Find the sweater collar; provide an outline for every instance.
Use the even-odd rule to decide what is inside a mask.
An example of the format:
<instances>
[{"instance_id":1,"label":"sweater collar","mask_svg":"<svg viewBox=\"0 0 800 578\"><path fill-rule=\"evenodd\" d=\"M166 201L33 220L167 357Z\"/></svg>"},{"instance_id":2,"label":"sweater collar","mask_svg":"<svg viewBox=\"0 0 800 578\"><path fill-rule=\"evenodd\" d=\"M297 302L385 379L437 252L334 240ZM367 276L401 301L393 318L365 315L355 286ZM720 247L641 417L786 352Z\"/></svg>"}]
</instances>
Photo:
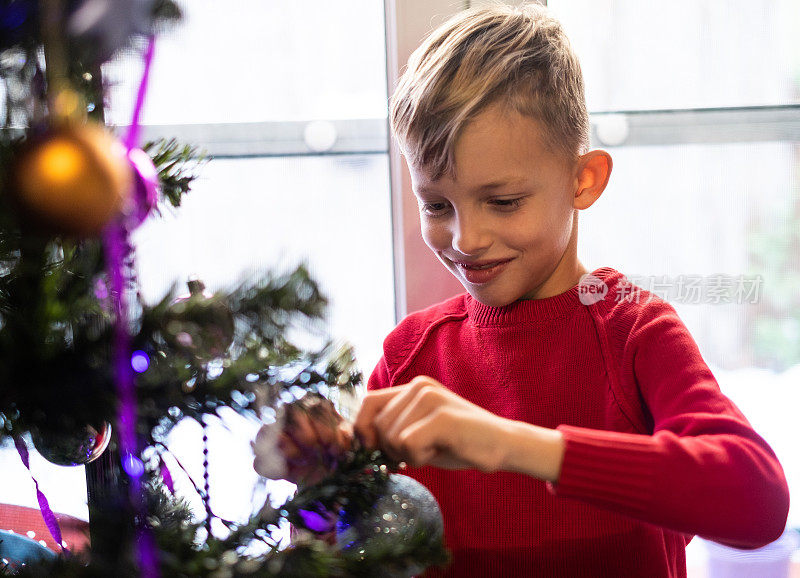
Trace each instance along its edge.
<instances>
[{"instance_id":1,"label":"sweater collar","mask_svg":"<svg viewBox=\"0 0 800 578\"><path fill-rule=\"evenodd\" d=\"M579 285L575 285L565 292L548 298L519 300L505 306L499 307L488 306L478 301L466 293L466 306L469 317L473 320L476 325L486 326L493 325L507 325L522 322L532 322L570 315L580 308L585 306L579 298ZM606 296L612 293L611 288L621 276L614 268L604 267L595 270L589 273L605 283L610 288Z\"/></svg>"}]
</instances>

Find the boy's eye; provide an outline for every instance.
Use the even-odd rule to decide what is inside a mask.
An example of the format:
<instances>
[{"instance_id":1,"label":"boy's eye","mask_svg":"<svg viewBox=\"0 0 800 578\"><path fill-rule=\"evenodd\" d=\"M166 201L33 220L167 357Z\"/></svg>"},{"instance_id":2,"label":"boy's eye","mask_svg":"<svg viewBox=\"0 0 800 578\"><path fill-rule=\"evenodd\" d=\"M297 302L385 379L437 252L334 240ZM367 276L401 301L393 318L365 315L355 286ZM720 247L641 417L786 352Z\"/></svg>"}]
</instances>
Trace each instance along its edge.
<instances>
[{"instance_id":1,"label":"boy's eye","mask_svg":"<svg viewBox=\"0 0 800 578\"><path fill-rule=\"evenodd\" d=\"M443 202L435 203L429 203L419 202L421 212L425 215L433 217L440 216L447 210L448 204ZM516 198L514 199L493 199L488 202L493 205L503 210L508 209L514 209L520 206L522 198Z\"/></svg>"},{"instance_id":2,"label":"boy's eye","mask_svg":"<svg viewBox=\"0 0 800 578\"><path fill-rule=\"evenodd\" d=\"M446 209L446 203L420 203L420 208L423 213L429 215L436 215L440 213Z\"/></svg>"},{"instance_id":3,"label":"boy's eye","mask_svg":"<svg viewBox=\"0 0 800 578\"><path fill-rule=\"evenodd\" d=\"M518 207L521 203L522 198L517 198L515 199L495 199L491 202L497 206L505 208L514 208Z\"/></svg>"}]
</instances>

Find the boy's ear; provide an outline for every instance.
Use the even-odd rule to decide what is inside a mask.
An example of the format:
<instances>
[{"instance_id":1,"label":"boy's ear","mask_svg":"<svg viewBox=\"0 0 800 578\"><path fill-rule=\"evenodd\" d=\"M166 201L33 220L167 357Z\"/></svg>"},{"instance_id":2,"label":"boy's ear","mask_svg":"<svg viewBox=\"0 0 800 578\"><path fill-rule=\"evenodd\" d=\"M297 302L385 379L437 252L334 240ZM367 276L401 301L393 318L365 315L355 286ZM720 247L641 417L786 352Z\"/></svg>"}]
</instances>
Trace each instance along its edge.
<instances>
[{"instance_id":1,"label":"boy's ear","mask_svg":"<svg viewBox=\"0 0 800 578\"><path fill-rule=\"evenodd\" d=\"M602 150L593 150L579 157L576 178L577 179L573 205L575 209L583 210L588 208L600 197L608 182L611 172L613 163L610 154Z\"/></svg>"}]
</instances>

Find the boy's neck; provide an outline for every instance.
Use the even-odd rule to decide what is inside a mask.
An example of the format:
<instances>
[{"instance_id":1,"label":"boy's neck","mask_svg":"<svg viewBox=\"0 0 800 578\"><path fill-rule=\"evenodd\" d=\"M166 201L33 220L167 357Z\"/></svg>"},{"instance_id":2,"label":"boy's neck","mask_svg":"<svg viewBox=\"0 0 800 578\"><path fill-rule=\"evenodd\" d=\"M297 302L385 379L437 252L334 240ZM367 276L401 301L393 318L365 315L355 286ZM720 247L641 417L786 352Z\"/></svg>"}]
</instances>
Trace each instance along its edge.
<instances>
[{"instance_id":1,"label":"boy's neck","mask_svg":"<svg viewBox=\"0 0 800 578\"><path fill-rule=\"evenodd\" d=\"M568 291L573 287L579 284L580 280L588 271L578 258L578 223L579 211L574 210L572 226L569 239L561 259L548 279L534 291L519 300L536 299L543 299L559 295Z\"/></svg>"},{"instance_id":2,"label":"boy's neck","mask_svg":"<svg viewBox=\"0 0 800 578\"><path fill-rule=\"evenodd\" d=\"M545 281L533 294L520 298L520 300L539 299L544 299L565 293L578 284L583 276L589 272L579 260L575 259L573 265L565 268L563 263L554 271L552 276Z\"/></svg>"}]
</instances>

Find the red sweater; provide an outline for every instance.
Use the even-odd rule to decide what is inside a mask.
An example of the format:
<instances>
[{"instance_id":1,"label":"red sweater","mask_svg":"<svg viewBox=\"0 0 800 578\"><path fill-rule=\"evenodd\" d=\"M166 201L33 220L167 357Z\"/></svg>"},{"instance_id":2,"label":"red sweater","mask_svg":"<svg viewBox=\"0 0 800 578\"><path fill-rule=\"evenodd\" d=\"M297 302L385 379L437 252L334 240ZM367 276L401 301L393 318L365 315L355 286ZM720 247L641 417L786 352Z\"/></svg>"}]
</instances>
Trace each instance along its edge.
<instances>
[{"instance_id":1,"label":"red sweater","mask_svg":"<svg viewBox=\"0 0 800 578\"><path fill-rule=\"evenodd\" d=\"M686 577L685 547L694 534L735 547L753 549L778 538L786 525L789 499L785 477L776 456L733 403L723 395L690 334L670 305L633 285L617 271L605 267L594 272L609 287L604 299L590 305L581 304L577 286L562 294L544 299L519 301L501 308L486 306L465 293L407 317L385 338L383 355L369 380L370 390L406 383L419 374L433 377L458 394L500 416L560 430L567 444L559 482L552 485L524 475L504 472L485 474L473 470L449 471L426 467L404 471L427 486L438 500L445 520L445 538L454 560L445 575L462 577L533 576Z\"/></svg>"}]
</instances>

